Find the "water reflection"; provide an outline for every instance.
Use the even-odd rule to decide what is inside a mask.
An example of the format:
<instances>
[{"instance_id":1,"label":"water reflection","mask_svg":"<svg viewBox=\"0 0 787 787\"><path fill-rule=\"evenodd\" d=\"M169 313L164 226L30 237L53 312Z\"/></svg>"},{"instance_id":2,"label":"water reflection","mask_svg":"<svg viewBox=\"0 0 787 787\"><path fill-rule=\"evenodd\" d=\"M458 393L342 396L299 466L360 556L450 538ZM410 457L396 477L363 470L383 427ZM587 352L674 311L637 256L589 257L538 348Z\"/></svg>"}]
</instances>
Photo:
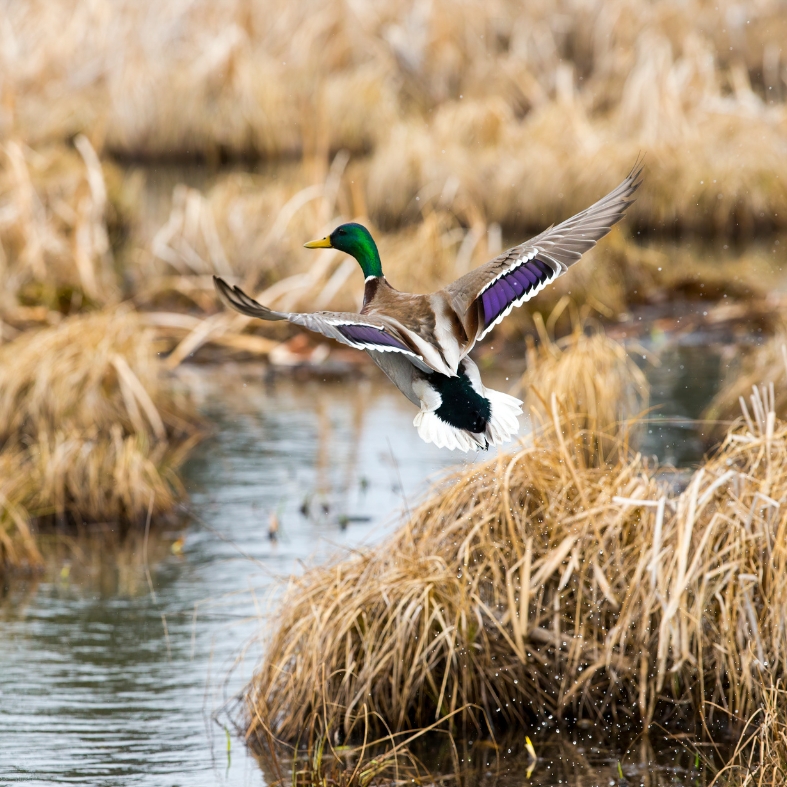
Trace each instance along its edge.
<instances>
[{"instance_id":1,"label":"water reflection","mask_svg":"<svg viewBox=\"0 0 787 787\"><path fill-rule=\"evenodd\" d=\"M378 768L380 783L454 784L463 787L520 787L525 784L541 787L679 787L708 787L722 759L730 755L731 751L722 751L718 756L709 745L688 746L658 735L652 738L641 735L625 740L608 738L610 727L602 732L592 724L581 729L573 727L522 730L494 740L488 737L477 738L477 731L454 735L433 731L399 749L395 761L390 742L372 744L365 749L363 760L359 760L360 746L350 750L323 748L319 776L314 768L316 750L293 761L291 752L282 753L275 762L267 755L261 756L260 765L269 782L282 781L301 787L318 783L341 784L357 768ZM526 734L533 739L528 748Z\"/></svg>"},{"instance_id":2,"label":"water reflection","mask_svg":"<svg viewBox=\"0 0 787 787\"><path fill-rule=\"evenodd\" d=\"M723 348L709 343L692 341L684 344L668 346L659 352L657 365L649 366L646 370L651 386L650 405L652 410L649 424L639 437L639 448L645 455L656 455L661 463L681 467L698 463L708 449L708 430L705 424L695 422L718 390L722 369Z\"/></svg>"},{"instance_id":3,"label":"water reflection","mask_svg":"<svg viewBox=\"0 0 787 787\"><path fill-rule=\"evenodd\" d=\"M469 787L519 787L524 783L540 787L563 785L570 787L623 787L629 785L643 787L673 787L690 784L694 787L709 784L713 773L712 762L705 753L698 757L696 751L664 740L641 737L629 742L613 741L598 736L595 731L564 728L538 734L537 730L531 733L537 757L534 761L527 751L522 736L512 736L501 739L496 747L487 741L470 741L454 749L446 740L434 750L421 752L421 761L434 767L462 774L461 783Z\"/></svg>"}]
</instances>

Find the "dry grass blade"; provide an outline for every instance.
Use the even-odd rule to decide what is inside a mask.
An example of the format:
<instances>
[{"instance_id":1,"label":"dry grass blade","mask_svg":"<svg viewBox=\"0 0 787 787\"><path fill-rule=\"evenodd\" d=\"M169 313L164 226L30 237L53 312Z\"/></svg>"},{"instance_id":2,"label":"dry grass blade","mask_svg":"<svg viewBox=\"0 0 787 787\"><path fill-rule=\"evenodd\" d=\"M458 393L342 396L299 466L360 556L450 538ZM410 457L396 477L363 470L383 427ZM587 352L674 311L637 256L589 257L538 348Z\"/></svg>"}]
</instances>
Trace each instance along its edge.
<instances>
[{"instance_id":1,"label":"dry grass blade","mask_svg":"<svg viewBox=\"0 0 787 787\"><path fill-rule=\"evenodd\" d=\"M543 422L553 419L551 402L553 395L565 411L571 414L575 429L587 435L604 436L588 445L588 461L592 464L603 460L628 434L631 425L648 407L649 387L646 377L622 345L599 332L587 336L579 324L570 335L556 342L550 337L539 313L534 316L541 339L537 349L532 339L528 340L527 369L519 381L519 390L524 393L527 406Z\"/></svg>"},{"instance_id":2,"label":"dry grass blade","mask_svg":"<svg viewBox=\"0 0 787 787\"><path fill-rule=\"evenodd\" d=\"M733 755L725 766L716 776L710 787L779 787L787 782L787 692L778 685L765 690L761 707L749 719Z\"/></svg>"}]
</instances>

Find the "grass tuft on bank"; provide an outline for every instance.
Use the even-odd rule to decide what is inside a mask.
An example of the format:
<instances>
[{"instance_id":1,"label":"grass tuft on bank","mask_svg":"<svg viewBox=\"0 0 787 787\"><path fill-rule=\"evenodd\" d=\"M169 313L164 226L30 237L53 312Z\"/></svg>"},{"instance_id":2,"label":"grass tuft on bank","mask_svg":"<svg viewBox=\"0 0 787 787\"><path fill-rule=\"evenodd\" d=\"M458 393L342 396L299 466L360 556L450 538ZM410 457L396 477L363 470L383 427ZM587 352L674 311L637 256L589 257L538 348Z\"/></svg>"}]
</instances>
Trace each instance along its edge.
<instances>
[{"instance_id":1,"label":"grass tuft on bank","mask_svg":"<svg viewBox=\"0 0 787 787\"><path fill-rule=\"evenodd\" d=\"M516 388L524 396L526 406L538 421L549 423L554 417L556 404L562 412L571 414L572 429L579 434L593 437L586 445L588 464L598 464L620 447L620 443L628 440L632 427L646 411L649 399L649 384L644 374L624 347L598 330L586 332L572 302L564 297L545 324L540 313L536 312L533 317L541 340L537 346L531 337L527 337L527 367ZM555 323L566 306L572 311L574 326L572 333L557 341L550 336Z\"/></svg>"},{"instance_id":2,"label":"grass tuft on bank","mask_svg":"<svg viewBox=\"0 0 787 787\"><path fill-rule=\"evenodd\" d=\"M19 569L34 568L41 562L34 533L54 523L78 528L104 522L122 531L131 526L144 526L147 517L167 515L186 495L176 471L200 436L200 424L186 395L168 378L159 359L154 334L131 309L120 309L109 312L73 317L52 328L28 332L0 347L0 460L4 470L0 490L0 564Z\"/></svg>"},{"instance_id":3,"label":"grass tuft on bank","mask_svg":"<svg viewBox=\"0 0 787 787\"><path fill-rule=\"evenodd\" d=\"M620 452L613 463L601 467L586 464L583 435L556 413L552 424L514 452L459 471L437 488L390 539L377 548L290 579L263 661L246 693L250 739L266 730L291 742L316 714L332 734L348 735L362 716L393 730L421 728L457 710L469 725L518 726L549 716L615 720L626 727L658 721L671 727L696 724L708 702L743 718L764 702L766 677L784 674L787 586L787 514L780 502L787 493L787 425L768 412L733 427L716 455L702 464L683 491L638 455Z\"/></svg>"}]
</instances>

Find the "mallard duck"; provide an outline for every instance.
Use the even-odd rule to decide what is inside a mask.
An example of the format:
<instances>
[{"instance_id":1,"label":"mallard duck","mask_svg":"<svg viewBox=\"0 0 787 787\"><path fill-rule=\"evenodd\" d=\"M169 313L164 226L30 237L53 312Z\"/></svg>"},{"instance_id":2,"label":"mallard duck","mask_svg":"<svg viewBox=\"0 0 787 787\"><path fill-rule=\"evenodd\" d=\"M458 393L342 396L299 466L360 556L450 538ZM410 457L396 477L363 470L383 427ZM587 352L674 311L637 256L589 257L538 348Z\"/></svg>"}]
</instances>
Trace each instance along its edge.
<instances>
[{"instance_id":1,"label":"mallard duck","mask_svg":"<svg viewBox=\"0 0 787 787\"><path fill-rule=\"evenodd\" d=\"M435 293L421 296L399 292L385 278L378 249L369 231L359 223L340 224L328 237L306 243L306 248L336 248L356 258L366 279L361 313L318 312L314 313L286 313L271 310L217 276L213 276L217 292L230 307L246 315L268 321L286 320L366 352L402 393L420 409L413 422L422 440L437 446L466 452L508 442L518 431L522 402L513 396L484 387L478 368L468 352L511 312L558 278L622 218L640 182L641 167L635 167L620 185L589 208L521 244L511 248Z\"/></svg>"}]
</instances>

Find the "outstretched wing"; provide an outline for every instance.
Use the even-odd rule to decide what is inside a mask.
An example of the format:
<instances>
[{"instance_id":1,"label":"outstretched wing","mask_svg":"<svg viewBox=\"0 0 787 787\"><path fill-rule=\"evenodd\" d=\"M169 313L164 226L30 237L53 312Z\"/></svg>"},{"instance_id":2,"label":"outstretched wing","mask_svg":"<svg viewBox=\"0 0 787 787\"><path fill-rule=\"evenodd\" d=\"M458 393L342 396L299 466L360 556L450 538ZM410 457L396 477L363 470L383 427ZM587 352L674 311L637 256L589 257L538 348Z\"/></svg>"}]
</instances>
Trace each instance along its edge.
<instances>
[{"instance_id":1,"label":"outstretched wing","mask_svg":"<svg viewBox=\"0 0 787 787\"><path fill-rule=\"evenodd\" d=\"M480 340L516 306L520 306L561 275L600 239L623 217L626 209L633 201L632 196L641 183L642 166L635 166L625 180L614 190L590 207L558 225L511 249L455 281L444 290L456 312L467 325L473 327L476 341Z\"/></svg>"},{"instance_id":2,"label":"outstretched wing","mask_svg":"<svg viewBox=\"0 0 787 787\"><path fill-rule=\"evenodd\" d=\"M392 352L406 354L414 364L427 371L432 371L421 356L411 348L396 327L378 316L369 316L352 313L326 312L306 313L288 313L271 310L249 296L237 286L231 286L220 277L214 275L213 279L217 292L224 302L237 311L248 316L268 321L277 321L286 320L360 350L373 350L379 352Z\"/></svg>"}]
</instances>

